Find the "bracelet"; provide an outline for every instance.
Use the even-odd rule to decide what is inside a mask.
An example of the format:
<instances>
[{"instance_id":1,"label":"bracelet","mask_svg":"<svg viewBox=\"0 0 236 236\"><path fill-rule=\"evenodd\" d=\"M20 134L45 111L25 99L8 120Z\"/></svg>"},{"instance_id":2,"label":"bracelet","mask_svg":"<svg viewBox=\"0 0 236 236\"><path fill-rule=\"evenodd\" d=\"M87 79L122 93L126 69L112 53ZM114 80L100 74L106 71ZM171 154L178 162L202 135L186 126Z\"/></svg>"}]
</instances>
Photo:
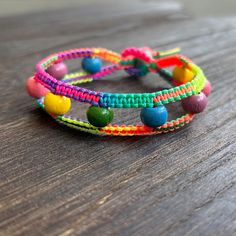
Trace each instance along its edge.
<instances>
[{"instance_id":1,"label":"bracelet","mask_svg":"<svg viewBox=\"0 0 236 236\"><path fill-rule=\"evenodd\" d=\"M194 118L195 114L203 111L207 104L207 97L211 92L211 84L205 77L203 71L188 58L180 54L180 49L175 49L162 52L154 51L147 47L142 48L128 48L122 51L121 54L102 48L83 48L70 50L51 55L40 61L36 66L36 73L26 81L26 88L30 96L37 98L38 105L60 123L80 130L96 134L129 136L134 135L148 135L164 133L175 130L189 123ZM123 69L129 74L133 76L143 76L150 72L158 74L170 84L172 88L150 93L111 93L94 91L78 86L83 83L91 82ZM114 113L112 108L141 108L140 116L142 123L135 125L122 125L110 124L113 118ZM71 103L71 99L81 102L91 104L87 112L87 121L65 115L70 109ZM186 114L174 120L168 121L168 112L164 104L181 101L183 109L186 111ZM64 61L77 58L82 58L82 65L83 71L75 73L68 73L68 69ZM174 67L173 72L166 69L170 67ZM108 62L109 66L103 66L103 62Z\"/></svg>"}]
</instances>

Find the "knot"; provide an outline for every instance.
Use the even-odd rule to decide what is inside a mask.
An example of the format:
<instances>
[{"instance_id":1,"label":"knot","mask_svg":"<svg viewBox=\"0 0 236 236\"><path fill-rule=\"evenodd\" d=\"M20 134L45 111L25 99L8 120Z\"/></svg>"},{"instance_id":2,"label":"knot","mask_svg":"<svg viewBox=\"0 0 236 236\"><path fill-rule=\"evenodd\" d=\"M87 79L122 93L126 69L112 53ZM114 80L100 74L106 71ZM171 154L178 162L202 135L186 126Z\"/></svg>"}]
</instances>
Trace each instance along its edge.
<instances>
[{"instance_id":1,"label":"knot","mask_svg":"<svg viewBox=\"0 0 236 236\"><path fill-rule=\"evenodd\" d=\"M124 49L121 53L122 58L120 62L120 65L122 65L130 75L143 76L147 74L150 70L150 65L154 60L153 56L157 54L150 48L148 47L137 48L133 47L132 48L128 48Z\"/></svg>"}]
</instances>

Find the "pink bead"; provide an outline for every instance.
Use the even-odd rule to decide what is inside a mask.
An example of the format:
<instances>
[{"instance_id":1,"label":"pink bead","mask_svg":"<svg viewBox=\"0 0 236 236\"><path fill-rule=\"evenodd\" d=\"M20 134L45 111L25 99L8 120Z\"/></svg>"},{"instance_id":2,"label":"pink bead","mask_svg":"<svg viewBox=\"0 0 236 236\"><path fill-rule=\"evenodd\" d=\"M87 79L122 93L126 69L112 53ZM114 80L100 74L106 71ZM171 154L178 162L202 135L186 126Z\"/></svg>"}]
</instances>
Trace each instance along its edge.
<instances>
[{"instance_id":1,"label":"pink bead","mask_svg":"<svg viewBox=\"0 0 236 236\"><path fill-rule=\"evenodd\" d=\"M68 69L65 63L61 62L54 64L47 69L47 73L51 75L53 77L59 80L60 79L61 79L68 73Z\"/></svg>"},{"instance_id":2,"label":"pink bead","mask_svg":"<svg viewBox=\"0 0 236 236\"><path fill-rule=\"evenodd\" d=\"M201 92L199 95L193 95L182 100L182 106L184 110L190 113L198 113L202 112L205 108L207 104L207 98L204 93Z\"/></svg>"},{"instance_id":3,"label":"pink bead","mask_svg":"<svg viewBox=\"0 0 236 236\"><path fill-rule=\"evenodd\" d=\"M26 82L26 89L28 93L31 97L38 98L45 96L49 91L49 90L35 80L33 76L29 78L28 78Z\"/></svg>"},{"instance_id":4,"label":"pink bead","mask_svg":"<svg viewBox=\"0 0 236 236\"><path fill-rule=\"evenodd\" d=\"M205 86L203 90L201 91L207 96L209 96L211 92L212 88L210 81L207 80L205 84Z\"/></svg>"}]
</instances>

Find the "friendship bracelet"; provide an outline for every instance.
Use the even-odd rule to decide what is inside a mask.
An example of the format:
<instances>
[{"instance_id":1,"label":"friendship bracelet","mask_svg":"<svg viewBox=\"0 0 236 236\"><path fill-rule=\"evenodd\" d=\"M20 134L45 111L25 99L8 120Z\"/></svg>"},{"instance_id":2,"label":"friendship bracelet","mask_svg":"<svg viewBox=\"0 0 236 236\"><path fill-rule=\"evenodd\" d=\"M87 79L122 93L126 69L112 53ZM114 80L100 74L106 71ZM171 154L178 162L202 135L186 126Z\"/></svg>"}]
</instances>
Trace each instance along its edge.
<instances>
[{"instance_id":1,"label":"friendship bracelet","mask_svg":"<svg viewBox=\"0 0 236 236\"><path fill-rule=\"evenodd\" d=\"M43 109L57 121L65 125L84 131L96 134L129 136L132 135L147 135L164 133L175 130L189 123L193 119L195 114L203 111L207 104L207 97L211 91L211 84L205 77L201 69L190 60L181 54L179 49L175 49L163 52L157 52L147 47L142 48L128 48L122 51L121 54L102 48L83 48L66 51L51 55L40 61L36 66L36 71L35 75L29 78L26 83L26 88L28 92L32 97L36 98L39 105ZM92 91L79 86L83 83L91 82L113 73L119 70L126 70L129 75L136 76L143 76L150 72L158 74L174 87L172 88L150 93L113 93ZM121 125L111 124L114 115L113 108L141 108L140 116L142 123L135 125ZM71 99L91 105L87 111L87 121L65 115L70 109L71 103ZM168 112L164 104L181 101L183 109L187 112L185 115L174 120L168 121ZM82 58L82 72L72 73L68 74L68 70L64 61L78 58ZM166 68L174 67L173 73ZM103 67L103 62L107 62L110 64Z\"/></svg>"}]
</instances>

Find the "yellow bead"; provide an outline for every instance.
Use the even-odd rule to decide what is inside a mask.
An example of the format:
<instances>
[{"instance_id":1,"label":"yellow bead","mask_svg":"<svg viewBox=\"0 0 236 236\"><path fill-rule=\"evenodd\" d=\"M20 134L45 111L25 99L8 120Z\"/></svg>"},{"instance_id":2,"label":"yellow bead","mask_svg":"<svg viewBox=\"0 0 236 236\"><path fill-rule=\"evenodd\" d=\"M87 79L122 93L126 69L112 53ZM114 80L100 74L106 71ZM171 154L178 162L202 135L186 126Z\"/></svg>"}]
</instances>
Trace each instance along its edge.
<instances>
[{"instance_id":1,"label":"yellow bead","mask_svg":"<svg viewBox=\"0 0 236 236\"><path fill-rule=\"evenodd\" d=\"M70 108L71 104L71 102L70 98L64 97L66 96L54 95L54 94L49 92L45 97L44 99L44 103L45 109L48 113L56 115L62 115L68 112Z\"/></svg>"},{"instance_id":2,"label":"yellow bead","mask_svg":"<svg viewBox=\"0 0 236 236\"><path fill-rule=\"evenodd\" d=\"M173 71L173 78L177 81L184 84L190 81L194 78L194 73L185 67L184 66L182 67L178 67L176 66Z\"/></svg>"}]
</instances>

